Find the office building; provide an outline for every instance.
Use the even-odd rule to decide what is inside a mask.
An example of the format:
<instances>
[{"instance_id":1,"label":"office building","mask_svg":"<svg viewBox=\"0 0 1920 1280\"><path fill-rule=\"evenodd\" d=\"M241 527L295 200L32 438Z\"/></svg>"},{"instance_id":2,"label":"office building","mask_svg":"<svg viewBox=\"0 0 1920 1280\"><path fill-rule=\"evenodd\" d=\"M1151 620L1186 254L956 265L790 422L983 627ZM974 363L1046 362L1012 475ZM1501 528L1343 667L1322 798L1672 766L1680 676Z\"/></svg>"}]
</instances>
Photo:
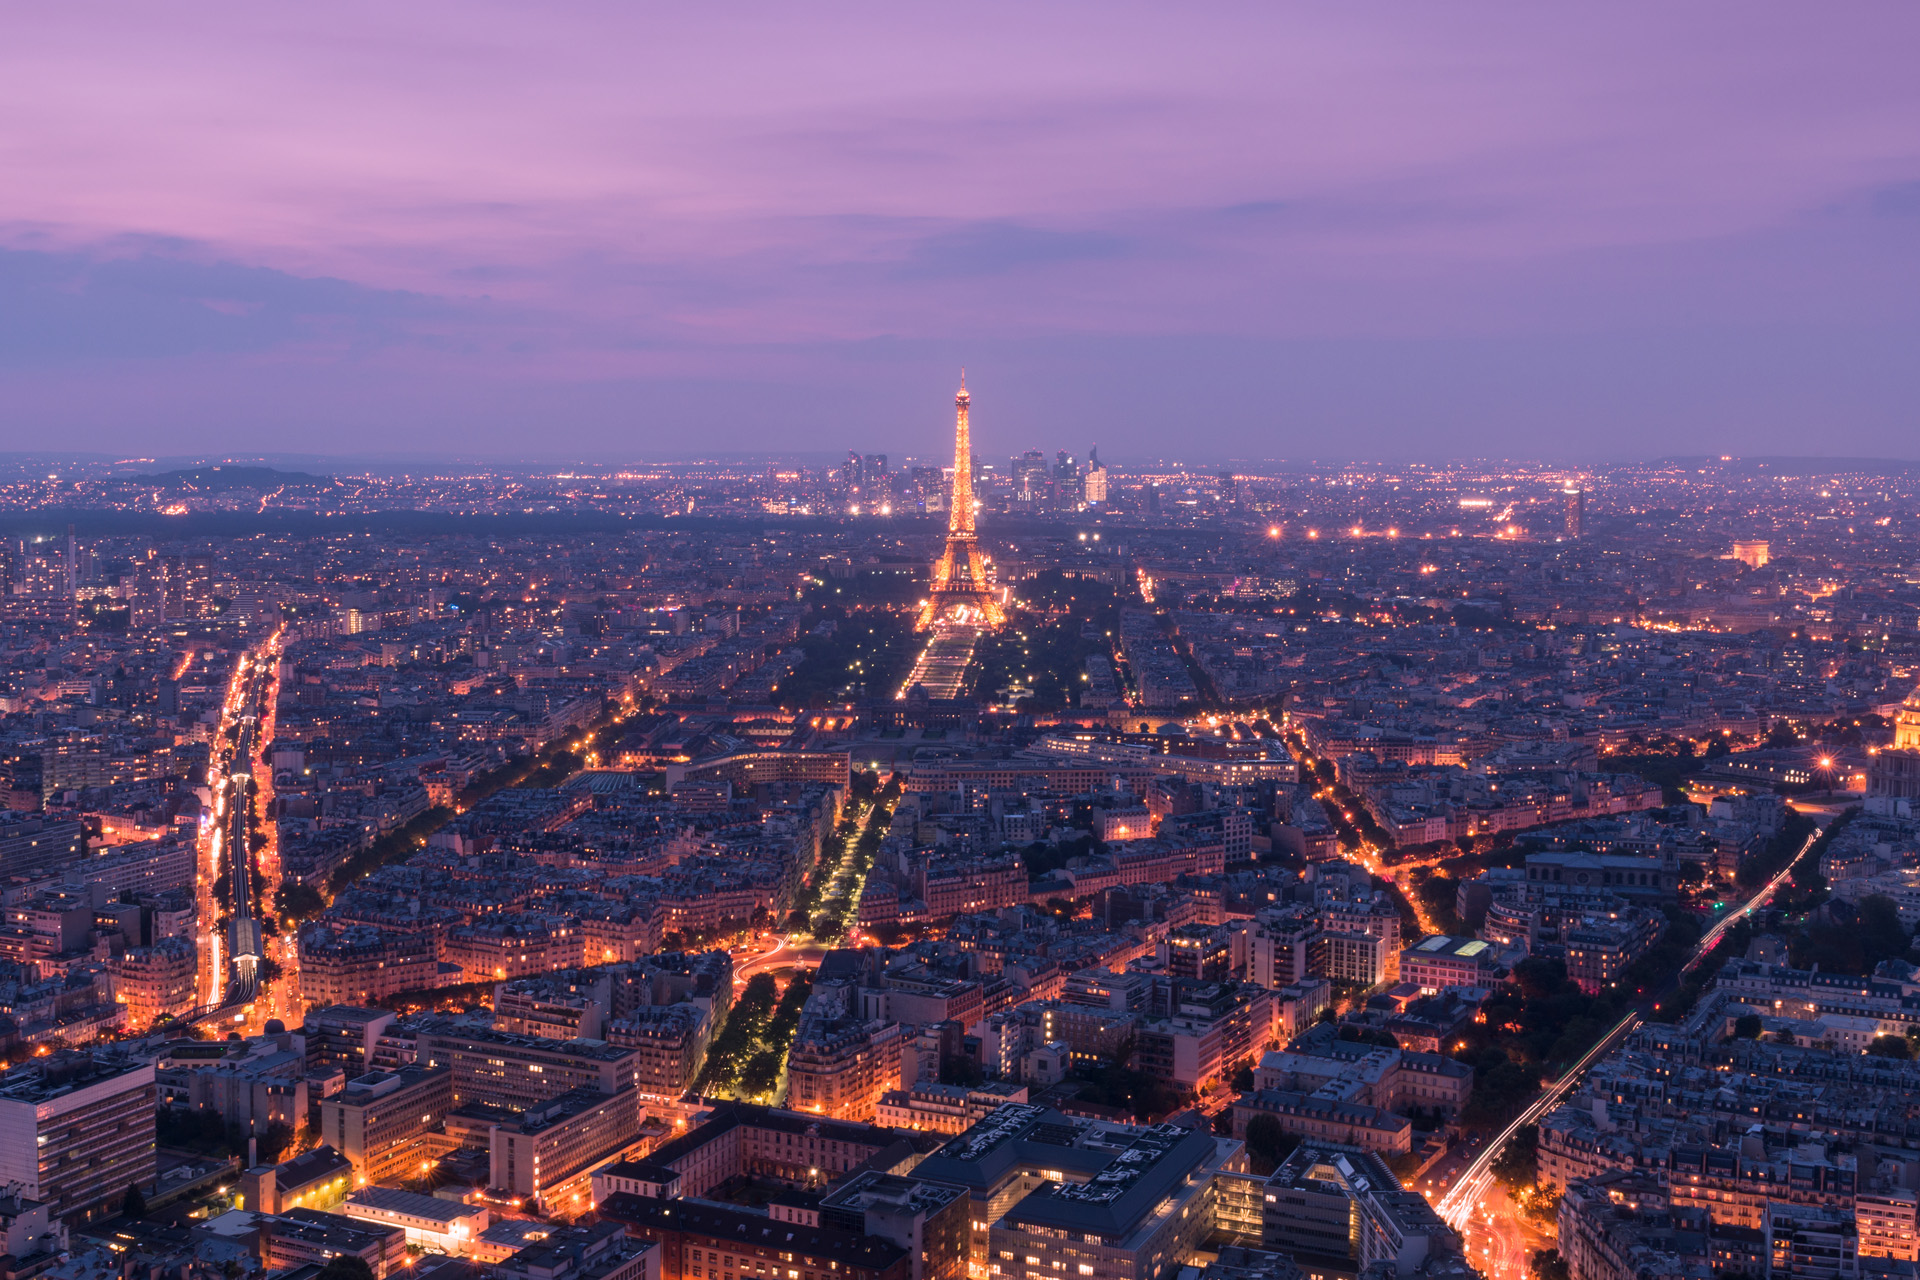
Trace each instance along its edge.
<instances>
[{"instance_id":1,"label":"office building","mask_svg":"<svg viewBox=\"0 0 1920 1280\"><path fill-rule=\"evenodd\" d=\"M451 1067L455 1104L479 1101L524 1110L578 1088L608 1094L626 1093L636 1099L639 1051L590 1040L559 1041L490 1031L448 1017L421 1020L418 1052L422 1064Z\"/></svg>"},{"instance_id":2,"label":"office building","mask_svg":"<svg viewBox=\"0 0 1920 1280\"><path fill-rule=\"evenodd\" d=\"M407 1246L430 1253L460 1256L467 1254L480 1234L490 1225L491 1213L484 1207L395 1188L371 1186L356 1188L346 1197L339 1211L342 1216L383 1229L403 1230Z\"/></svg>"},{"instance_id":3,"label":"office building","mask_svg":"<svg viewBox=\"0 0 1920 1280\"><path fill-rule=\"evenodd\" d=\"M374 1050L381 1036L394 1022L396 1015L390 1011L356 1006L333 1006L308 1011L302 1031L310 1066L317 1070L340 1069L350 1081L374 1069Z\"/></svg>"},{"instance_id":4,"label":"office building","mask_svg":"<svg viewBox=\"0 0 1920 1280\"><path fill-rule=\"evenodd\" d=\"M246 1171L240 1177L234 1207L275 1215L296 1208L330 1210L338 1206L353 1187L354 1173L351 1161L332 1147L324 1144L277 1165L260 1165Z\"/></svg>"},{"instance_id":5,"label":"office building","mask_svg":"<svg viewBox=\"0 0 1920 1280\"><path fill-rule=\"evenodd\" d=\"M635 1239L653 1242L659 1251L660 1280L762 1280L776 1272L784 1278L790 1270L805 1280L913 1280L912 1258L908 1250L890 1240L831 1227L787 1221L759 1212L704 1201L659 1199L618 1192L600 1204L597 1211L603 1224L617 1224Z\"/></svg>"},{"instance_id":6,"label":"office building","mask_svg":"<svg viewBox=\"0 0 1920 1280\"><path fill-rule=\"evenodd\" d=\"M319 1138L348 1158L360 1182L381 1182L417 1175L421 1161L419 1143L424 1132L443 1121L454 1104L452 1071L446 1066L411 1066L392 1072L373 1072L350 1081L339 1095L321 1101Z\"/></svg>"},{"instance_id":7,"label":"office building","mask_svg":"<svg viewBox=\"0 0 1920 1280\"><path fill-rule=\"evenodd\" d=\"M1043 1178L1038 1186L1010 1206L988 1229L989 1266L999 1264L1003 1274L1033 1280L1062 1274L1132 1280L1153 1280L1187 1260L1212 1230L1212 1216L1207 1210L1213 1175L1240 1156L1237 1143L1167 1125L1122 1131L1106 1130L1099 1146L1072 1148L1107 1157L1083 1178Z\"/></svg>"},{"instance_id":8,"label":"office building","mask_svg":"<svg viewBox=\"0 0 1920 1280\"><path fill-rule=\"evenodd\" d=\"M1240 1142L1169 1125L1145 1127L1071 1119L1046 1107L1010 1103L939 1148L914 1169L914 1177L964 1187L969 1195L970 1261L978 1270L998 1266L1002 1277L1098 1276L1105 1280L1149 1280L1184 1262L1212 1226L1216 1176L1244 1172L1244 1150Z\"/></svg>"},{"instance_id":9,"label":"office building","mask_svg":"<svg viewBox=\"0 0 1920 1280\"><path fill-rule=\"evenodd\" d=\"M968 1270L970 1232L966 1192L960 1187L868 1169L822 1198L818 1211L820 1225L887 1240L909 1251L911 1280L964 1280Z\"/></svg>"},{"instance_id":10,"label":"office building","mask_svg":"<svg viewBox=\"0 0 1920 1280\"><path fill-rule=\"evenodd\" d=\"M915 1140L890 1129L869 1125L838 1122L814 1115L736 1102L717 1105L706 1119L682 1135L651 1151L644 1161L627 1161L600 1169L591 1178L596 1203L618 1193L663 1197L700 1197L733 1177L748 1176L770 1179L796 1188L819 1187L870 1161L873 1167L909 1169L932 1139Z\"/></svg>"},{"instance_id":11,"label":"office building","mask_svg":"<svg viewBox=\"0 0 1920 1280\"><path fill-rule=\"evenodd\" d=\"M76 864L86 856L86 839L83 824L78 820L7 811L0 813L0 881L16 878L32 878Z\"/></svg>"},{"instance_id":12,"label":"office building","mask_svg":"<svg viewBox=\"0 0 1920 1280\"><path fill-rule=\"evenodd\" d=\"M307 1209L293 1209L281 1214L268 1214L236 1208L211 1219L195 1229L209 1239L243 1246L269 1269L281 1271L310 1266L320 1267L338 1256L354 1257L366 1263L375 1280L385 1280L402 1274L407 1260L407 1243L404 1229Z\"/></svg>"},{"instance_id":13,"label":"office building","mask_svg":"<svg viewBox=\"0 0 1920 1280\"><path fill-rule=\"evenodd\" d=\"M584 1227L548 1228L524 1247L494 1264L494 1274L502 1280L663 1280L660 1249L652 1242L631 1238L618 1223L604 1222Z\"/></svg>"},{"instance_id":14,"label":"office building","mask_svg":"<svg viewBox=\"0 0 1920 1280\"><path fill-rule=\"evenodd\" d=\"M1289 1251L1310 1275L1322 1268L1363 1272L1376 1267L1383 1276L1435 1275L1454 1270L1469 1276L1457 1234L1444 1223L1422 1195L1406 1191L1378 1155L1344 1146L1309 1141L1294 1150L1266 1182L1263 1190L1265 1247Z\"/></svg>"},{"instance_id":15,"label":"office building","mask_svg":"<svg viewBox=\"0 0 1920 1280\"><path fill-rule=\"evenodd\" d=\"M543 1214L571 1220L592 1208L591 1174L632 1154L641 1141L640 1116L630 1092L615 1096L581 1088L529 1108L517 1122L492 1124L489 1135L490 1188L525 1198Z\"/></svg>"},{"instance_id":16,"label":"office building","mask_svg":"<svg viewBox=\"0 0 1920 1280\"><path fill-rule=\"evenodd\" d=\"M1401 982L1416 984L1423 993L1438 993L1457 987L1482 987L1490 985L1498 970L1496 954L1490 944L1480 939L1434 935L1402 951L1400 959Z\"/></svg>"},{"instance_id":17,"label":"office building","mask_svg":"<svg viewBox=\"0 0 1920 1280\"><path fill-rule=\"evenodd\" d=\"M129 1185L151 1185L155 1174L156 1085L154 1065L108 1055L69 1051L34 1060L0 1074L0 1178L19 1196L48 1205L52 1215L73 1226L117 1213Z\"/></svg>"}]
</instances>

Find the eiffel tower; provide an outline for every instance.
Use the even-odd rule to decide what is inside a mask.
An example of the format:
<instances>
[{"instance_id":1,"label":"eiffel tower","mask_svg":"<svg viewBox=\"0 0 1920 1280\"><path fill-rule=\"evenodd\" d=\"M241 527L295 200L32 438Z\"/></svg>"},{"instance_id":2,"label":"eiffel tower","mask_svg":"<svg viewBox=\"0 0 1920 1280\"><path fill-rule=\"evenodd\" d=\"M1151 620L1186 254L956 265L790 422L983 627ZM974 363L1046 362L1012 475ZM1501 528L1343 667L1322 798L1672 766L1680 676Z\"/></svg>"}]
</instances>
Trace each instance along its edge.
<instances>
[{"instance_id":1,"label":"eiffel tower","mask_svg":"<svg viewBox=\"0 0 1920 1280\"><path fill-rule=\"evenodd\" d=\"M986 565L976 536L968 414L970 402L962 371L961 384L955 401L957 410L955 460L951 492L949 531L944 551L933 567L930 594L918 618L918 629L958 626L980 629L998 628L1006 623L1005 614L987 578Z\"/></svg>"}]
</instances>

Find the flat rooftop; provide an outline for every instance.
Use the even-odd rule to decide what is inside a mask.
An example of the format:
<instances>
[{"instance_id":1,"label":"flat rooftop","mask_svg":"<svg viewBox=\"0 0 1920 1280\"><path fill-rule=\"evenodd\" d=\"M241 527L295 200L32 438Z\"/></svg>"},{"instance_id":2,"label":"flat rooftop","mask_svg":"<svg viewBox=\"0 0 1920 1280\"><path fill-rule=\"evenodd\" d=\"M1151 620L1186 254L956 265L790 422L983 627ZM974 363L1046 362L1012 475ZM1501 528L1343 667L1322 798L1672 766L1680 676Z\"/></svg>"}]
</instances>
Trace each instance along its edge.
<instances>
[{"instance_id":1,"label":"flat rooftop","mask_svg":"<svg viewBox=\"0 0 1920 1280\"><path fill-rule=\"evenodd\" d=\"M774 1219L767 1215L696 1200L651 1198L619 1193L602 1202L597 1210L602 1220L628 1226L695 1234L737 1246L758 1246L800 1253L846 1265L881 1270L908 1256L907 1250L889 1240L824 1226L808 1226Z\"/></svg>"},{"instance_id":2,"label":"flat rooftop","mask_svg":"<svg viewBox=\"0 0 1920 1280\"><path fill-rule=\"evenodd\" d=\"M347 1209L364 1208L376 1213L398 1215L438 1222L450 1225L463 1219L486 1213L486 1210L459 1202L400 1189L376 1186L366 1186L355 1189L346 1199Z\"/></svg>"}]
</instances>

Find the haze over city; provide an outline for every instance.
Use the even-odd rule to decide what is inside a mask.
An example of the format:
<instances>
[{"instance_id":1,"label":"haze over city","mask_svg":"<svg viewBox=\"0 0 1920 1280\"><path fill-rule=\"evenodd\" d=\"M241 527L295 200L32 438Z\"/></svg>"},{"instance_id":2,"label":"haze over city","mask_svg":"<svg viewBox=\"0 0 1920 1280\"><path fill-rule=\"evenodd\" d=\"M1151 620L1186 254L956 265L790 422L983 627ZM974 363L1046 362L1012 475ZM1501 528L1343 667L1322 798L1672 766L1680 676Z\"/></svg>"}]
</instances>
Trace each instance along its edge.
<instances>
[{"instance_id":1,"label":"haze over city","mask_svg":"<svg viewBox=\"0 0 1920 1280\"><path fill-rule=\"evenodd\" d=\"M865 451L938 452L938 397L963 363L974 372L982 447L1016 453L1050 432L1103 443L1113 457L1163 457L1175 439L1195 460L1502 456L1609 463L1689 452L1914 457L1916 298L1920 298L1920 89L1911 73L1920 21L1909 6L1610 6L1548 13L1477 4L1340 13L1238 6L1195 13L1128 5L979 6L962 14L857 5L702 12L615 6L362 5L284 11L210 2L185 15L130 6L16 13L0 51L0 137L10 175L0 202L0 436L20 449L56 444L122 456L275 452L630 460L847 443Z\"/></svg>"}]
</instances>

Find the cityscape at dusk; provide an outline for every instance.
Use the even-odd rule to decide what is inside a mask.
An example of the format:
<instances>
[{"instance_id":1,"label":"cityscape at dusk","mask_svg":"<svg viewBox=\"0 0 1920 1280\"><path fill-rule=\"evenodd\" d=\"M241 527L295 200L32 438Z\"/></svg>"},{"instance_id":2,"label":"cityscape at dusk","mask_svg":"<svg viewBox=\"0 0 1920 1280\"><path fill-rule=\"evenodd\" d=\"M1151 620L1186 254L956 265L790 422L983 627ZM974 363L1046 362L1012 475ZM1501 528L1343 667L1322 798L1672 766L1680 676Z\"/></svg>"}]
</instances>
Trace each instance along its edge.
<instances>
[{"instance_id":1,"label":"cityscape at dusk","mask_svg":"<svg viewBox=\"0 0 1920 1280\"><path fill-rule=\"evenodd\" d=\"M1910 10L1705 6L1598 10L980 7L963 12L463 6L267 10L215 4L21 12L0 44L0 131L13 175L0 205L0 1280L1920 1280L1920 91Z\"/></svg>"}]
</instances>

